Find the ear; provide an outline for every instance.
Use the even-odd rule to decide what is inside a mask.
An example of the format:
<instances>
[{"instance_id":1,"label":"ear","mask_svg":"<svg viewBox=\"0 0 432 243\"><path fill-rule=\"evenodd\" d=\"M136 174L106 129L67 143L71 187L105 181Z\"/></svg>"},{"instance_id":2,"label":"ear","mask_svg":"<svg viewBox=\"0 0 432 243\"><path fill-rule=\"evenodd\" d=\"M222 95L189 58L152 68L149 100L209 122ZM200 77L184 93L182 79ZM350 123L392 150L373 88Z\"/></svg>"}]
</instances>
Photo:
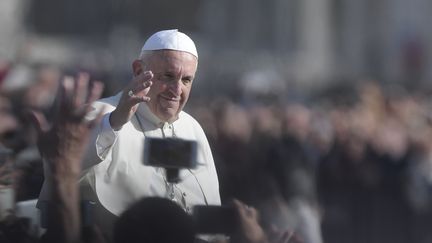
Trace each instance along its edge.
<instances>
[{"instance_id":1,"label":"ear","mask_svg":"<svg viewBox=\"0 0 432 243\"><path fill-rule=\"evenodd\" d=\"M132 66L134 76L137 76L144 72L143 68L143 64L141 60L136 59L136 60L133 61Z\"/></svg>"}]
</instances>

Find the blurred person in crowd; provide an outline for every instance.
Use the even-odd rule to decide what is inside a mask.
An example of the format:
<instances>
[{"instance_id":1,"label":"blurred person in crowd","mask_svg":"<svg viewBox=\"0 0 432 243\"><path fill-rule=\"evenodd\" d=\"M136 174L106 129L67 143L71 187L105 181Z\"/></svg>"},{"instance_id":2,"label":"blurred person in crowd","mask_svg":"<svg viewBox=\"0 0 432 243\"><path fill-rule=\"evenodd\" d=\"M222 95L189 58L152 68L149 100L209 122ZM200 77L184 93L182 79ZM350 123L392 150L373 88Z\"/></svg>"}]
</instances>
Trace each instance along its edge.
<instances>
[{"instance_id":1,"label":"blurred person in crowd","mask_svg":"<svg viewBox=\"0 0 432 243\"><path fill-rule=\"evenodd\" d=\"M408 159L412 155L408 128L401 118L414 111L407 112L403 106L404 112L396 111L395 106L403 96L383 92L382 87L372 83L365 83L359 91L360 100L348 107L335 109L331 112L335 134L335 141L333 147L320 163L318 184L321 202L325 210L323 226L328 236L336 237L326 239L334 242L337 238L342 242L348 241L369 242L412 242L412 234L409 229L411 217L404 193L406 178L406 171ZM347 225L348 230L341 234L337 227L341 224Z\"/></svg>"},{"instance_id":2,"label":"blurred person in crowd","mask_svg":"<svg viewBox=\"0 0 432 243\"><path fill-rule=\"evenodd\" d=\"M208 107L198 106L194 108L193 107L193 111L191 111L196 119L201 125L209 141L209 145L213 145L217 139L218 135L218 131L217 126L215 114L213 113L211 109L208 109Z\"/></svg>"},{"instance_id":3,"label":"blurred person in crowd","mask_svg":"<svg viewBox=\"0 0 432 243\"><path fill-rule=\"evenodd\" d=\"M7 75L9 71L11 64L6 60L0 58L0 87L2 86L4 79Z\"/></svg>"},{"instance_id":4,"label":"blurred person in crowd","mask_svg":"<svg viewBox=\"0 0 432 243\"><path fill-rule=\"evenodd\" d=\"M121 243L125 242L132 243L143 243L147 242L158 243L194 243L195 235L194 223L192 217L188 214L176 203L166 198L154 197L146 197L135 202L123 212L115 223L114 230L114 243Z\"/></svg>"},{"instance_id":5,"label":"blurred person in crowd","mask_svg":"<svg viewBox=\"0 0 432 243\"><path fill-rule=\"evenodd\" d=\"M0 242L5 243L34 243L38 242L38 238L29 233L29 220L26 218L20 218L15 216L11 214L4 218L0 222Z\"/></svg>"},{"instance_id":6,"label":"blurred person in crowd","mask_svg":"<svg viewBox=\"0 0 432 243\"><path fill-rule=\"evenodd\" d=\"M310 129L309 139L311 144L319 151L320 159L326 155L330 150L334 141L334 134L333 127L331 123L330 118L325 109L321 107L317 107L312 111Z\"/></svg>"},{"instance_id":7,"label":"blurred person in crowd","mask_svg":"<svg viewBox=\"0 0 432 243\"><path fill-rule=\"evenodd\" d=\"M0 61L0 209L1 233L0 242L25 242L34 238L36 232L32 227L30 219L19 218L15 215L16 211L15 203L21 201L35 198L39 192L42 181L42 167L36 147L32 148L34 144L30 138L30 128L27 124L23 114L25 109L21 109L20 104L13 99L13 95L5 87L7 84L11 66Z\"/></svg>"},{"instance_id":8,"label":"blurred person in crowd","mask_svg":"<svg viewBox=\"0 0 432 243\"><path fill-rule=\"evenodd\" d=\"M50 176L45 177L45 183L50 186L51 190L49 196L51 201L44 206L46 206L42 216L46 222L47 231L42 237L41 242L71 242L76 243L84 241L88 242L92 239L83 239L83 226L81 218L79 187L77 183L81 172L81 161L86 149L86 146L90 138L92 130L100 120L101 113L93 120L86 120L85 117L92 108L87 105L100 97L103 87L99 82L90 83L88 74L81 73L75 81L72 77L65 77L62 82L59 90L57 94L52 116L49 120L40 110L33 110L31 114L32 122L37 129L38 145L39 150L45 162L44 166L45 174ZM102 236L96 233L92 234L97 238L92 242L103 242Z\"/></svg>"},{"instance_id":9,"label":"blurred person in crowd","mask_svg":"<svg viewBox=\"0 0 432 243\"><path fill-rule=\"evenodd\" d=\"M8 118L13 117L14 122L13 127L9 127L7 131L1 133L1 140L3 145L11 149L12 153L10 157L13 161L13 165L15 200L20 201L37 198L39 194L43 181L43 170L40 156L37 149L36 142L35 133L31 126L27 121L26 116L26 111L31 108L42 110L45 114L49 114L49 107L51 107L57 90L60 77L59 70L53 66L42 64L33 65L17 64L10 67L10 71L4 76L4 82L1 87L2 99L4 105L3 98L10 103L7 110L3 110L8 115L2 116L5 122L1 124L5 126L12 124Z\"/></svg>"},{"instance_id":10,"label":"blurred person in crowd","mask_svg":"<svg viewBox=\"0 0 432 243\"><path fill-rule=\"evenodd\" d=\"M228 100L219 104L216 114L218 127L218 139L215 147L216 151L217 168L220 176L222 201L227 202L233 198L237 198L257 208L261 213L261 221L265 230L276 229L293 228L308 242L321 242L310 239L305 225L300 225L298 216L306 211L301 203L289 202L288 190L284 191L289 186L295 187L289 179L291 166L286 168L282 165L289 164L291 154L280 154L287 148L282 148L280 140L281 136L282 122L280 112L276 106L262 105L247 109ZM298 164L309 163L299 158ZM305 151L297 153L304 155ZM294 147L294 151L300 147Z\"/></svg>"},{"instance_id":11,"label":"blurred person in crowd","mask_svg":"<svg viewBox=\"0 0 432 243\"><path fill-rule=\"evenodd\" d=\"M92 200L96 202L94 220L110 239L112 232L113 221L132 203L143 197L152 196L166 197L178 203L188 212L194 204L211 205L220 205L219 186L215 167L209 144L201 127L196 120L182 110L186 103L190 94L198 64L198 54L194 43L190 37L175 29L159 31L147 39L137 60L132 62L133 78L123 91L115 96L103 99L93 104L95 114L104 109L104 115L100 126L96 128L83 162L81 184L83 198ZM175 184L167 181L164 169L143 165L144 142L147 137L169 138L171 137L197 141L197 169L180 170L180 182ZM45 186L41 192L40 201L47 199L46 195L50 188Z\"/></svg>"},{"instance_id":12,"label":"blurred person in crowd","mask_svg":"<svg viewBox=\"0 0 432 243\"><path fill-rule=\"evenodd\" d=\"M310 131L311 116L312 116L311 112L306 106L299 104L289 104L284 108L283 119L283 134L292 137L296 139L300 142L307 142Z\"/></svg>"},{"instance_id":13,"label":"blurred person in crowd","mask_svg":"<svg viewBox=\"0 0 432 243\"><path fill-rule=\"evenodd\" d=\"M248 176L251 172L255 155L250 146L253 130L248 111L241 106L234 103L230 100L218 100L214 106L218 135L214 148L216 163L220 181L222 202L226 202L235 197L245 201L250 202L246 197L252 178Z\"/></svg>"},{"instance_id":14,"label":"blurred person in crowd","mask_svg":"<svg viewBox=\"0 0 432 243\"><path fill-rule=\"evenodd\" d=\"M282 127L281 114L279 113L280 109L275 105L255 105L248 110L250 114L253 128L255 135L272 140L273 139L279 139L282 131Z\"/></svg>"},{"instance_id":15,"label":"blurred person in crowd","mask_svg":"<svg viewBox=\"0 0 432 243\"><path fill-rule=\"evenodd\" d=\"M13 114L11 108L12 110L12 105L10 101L7 97L1 96L0 97L0 143L3 147L8 145L8 136L9 136L17 129L18 129L19 124L17 118Z\"/></svg>"},{"instance_id":16,"label":"blurred person in crowd","mask_svg":"<svg viewBox=\"0 0 432 243\"><path fill-rule=\"evenodd\" d=\"M28 228L28 223L14 216L14 208L17 192L19 192L19 180L17 180L17 173L15 161L16 150L15 149L15 137L21 126L21 123L15 113L12 101L3 88L5 78L9 72L9 64L1 59L0 62L0 242L16 242L20 241L25 242L33 237L25 233Z\"/></svg>"},{"instance_id":17,"label":"blurred person in crowd","mask_svg":"<svg viewBox=\"0 0 432 243\"><path fill-rule=\"evenodd\" d=\"M322 242L320 223L320 215L318 207L315 175L320 152L310 143L309 138L311 127L311 111L307 107L300 104L288 104L283 111L283 116L281 120L282 126L281 138L277 140L273 147L269 148L266 166L267 178L268 183L272 186L274 192L272 196L279 207L277 207L272 211L268 204L262 214L267 217L267 221L276 225L277 227L282 228L287 225L293 228L303 238L305 242L316 243Z\"/></svg>"},{"instance_id":18,"label":"blurred person in crowd","mask_svg":"<svg viewBox=\"0 0 432 243\"><path fill-rule=\"evenodd\" d=\"M41 242L81 242L81 229L78 187L77 182L80 171L81 157L85 150L85 145L95 122L84 121L84 116L89 110L81 106L85 103L94 101L101 95L102 85L94 84L92 89L87 93L88 76L81 74L77 82L81 85L74 85L74 79L67 78L63 81L61 91L57 93L56 109L53 115L53 119L48 122L40 109L33 111L32 120L38 131L38 146L41 153L47 163L45 168L51 175L48 182L52 187L51 195L52 201L48 208L49 217L47 231ZM0 222L0 241L5 243L40 242L31 232L29 219L20 218L12 214L8 216ZM92 242L102 242L102 237ZM82 99L84 93L88 97Z\"/></svg>"},{"instance_id":19,"label":"blurred person in crowd","mask_svg":"<svg viewBox=\"0 0 432 243\"><path fill-rule=\"evenodd\" d=\"M19 128L19 124L18 120L12 111L12 105L10 101L7 97L0 96L0 157L0 186L3 186L12 184L12 173L11 168L13 163L11 159L12 150L10 148L10 138L15 132Z\"/></svg>"},{"instance_id":20,"label":"blurred person in crowd","mask_svg":"<svg viewBox=\"0 0 432 243\"><path fill-rule=\"evenodd\" d=\"M403 189L412 212L412 219L410 222L413 239L413 242L429 242L432 237L432 233L429 228L432 223L432 142L432 127L428 124L422 124L418 129L420 130L412 134L413 148L413 152L408 162L406 184Z\"/></svg>"}]
</instances>

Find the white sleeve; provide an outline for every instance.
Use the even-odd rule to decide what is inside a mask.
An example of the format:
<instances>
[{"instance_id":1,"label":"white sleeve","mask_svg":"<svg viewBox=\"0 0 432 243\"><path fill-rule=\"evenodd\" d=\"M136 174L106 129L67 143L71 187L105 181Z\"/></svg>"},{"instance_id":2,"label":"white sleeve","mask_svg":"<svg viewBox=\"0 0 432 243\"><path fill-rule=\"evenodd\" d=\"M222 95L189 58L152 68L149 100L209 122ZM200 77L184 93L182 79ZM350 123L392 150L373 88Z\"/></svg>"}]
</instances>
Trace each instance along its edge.
<instances>
[{"instance_id":1,"label":"white sleeve","mask_svg":"<svg viewBox=\"0 0 432 243\"><path fill-rule=\"evenodd\" d=\"M103 116L101 123L95 128L91 137L87 152L83 160L82 169L83 170L87 169L101 162L106 159L117 139L118 135L118 131L113 130L109 122L109 118L111 113L108 113Z\"/></svg>"},{"instance_id":2,"label":"white sleeve","mask_svg":"<svg viewBox=\"0 0 432 243\"><path fill-rule=\"evenodd\" d=\"M107 113L109 114L105 114L102 120L100 127L100 131L96 139L96 150L97 154L101 160L105 160L106 157L109 151L116 141L118 136L118 131L113 130L110 124L109 119L111 113Z\"/></svg>"}]
</instances>

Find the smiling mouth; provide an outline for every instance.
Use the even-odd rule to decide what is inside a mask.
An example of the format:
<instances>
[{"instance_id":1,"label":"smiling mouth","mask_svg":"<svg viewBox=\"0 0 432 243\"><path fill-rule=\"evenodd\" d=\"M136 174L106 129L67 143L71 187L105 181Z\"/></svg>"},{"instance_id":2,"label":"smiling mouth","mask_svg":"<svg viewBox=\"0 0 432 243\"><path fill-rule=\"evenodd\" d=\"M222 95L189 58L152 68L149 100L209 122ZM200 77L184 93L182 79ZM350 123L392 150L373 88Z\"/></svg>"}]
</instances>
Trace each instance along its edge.
<instances>
[{"instance_id":1,"label":"smiling mouth","mask_svg":"<svg viewBox=\"0 0 432 243\"><path fill-rule=\"evenodd\" d=\"M180 101L180 97L172 97L160 96L164 99L172 102L176 102Z\"/></svg>"}]
</instances>

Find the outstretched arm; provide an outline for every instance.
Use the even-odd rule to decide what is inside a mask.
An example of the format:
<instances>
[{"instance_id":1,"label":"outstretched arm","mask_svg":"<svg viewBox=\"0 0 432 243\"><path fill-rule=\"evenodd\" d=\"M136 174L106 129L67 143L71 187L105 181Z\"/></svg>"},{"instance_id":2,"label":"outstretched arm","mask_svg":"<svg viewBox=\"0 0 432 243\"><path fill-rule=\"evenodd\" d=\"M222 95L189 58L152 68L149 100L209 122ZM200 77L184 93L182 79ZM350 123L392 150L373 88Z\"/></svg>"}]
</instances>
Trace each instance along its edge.
<instances>
[{"instance_id":1,"label":"outstretched arm","mask_svg":"<svg viewBox=\"0 0 432 243\"><path fill-rule=\"evenodd\" d=\"M128 122L135 113L140 103L149 101L150 98L146 96L150 89L152 82L153 75L151 71L147 71L136 75L123 90L118 96L96 102L92 105L94 109L88 115L91 119L101 111L105 109L105 113L99 126L96 128L91 136L90 143L84 158L82 169L85 170L107 159L117 138L117 132L121 129L124 124Z\"/></svg>"},{"instance_id":2,"label":"outstretched arm","mask_svg":"<svg viewBox=\"0 0 432 243\"><path fill-rule=\"evenodd\" d=\"M71 77L65 77L62 81L56 97L54 113L50 121L40 112L36 111L32 111L31 117L38 132L38 148L44 160L51 175L46 180L50 183L52 188L51 203L48 208L48 218L47 237L51 240L58 242L80 242L81 234L80 209L79 206L79 191L77 183L81 170L81 160L86 148L91 131L98 122L101 116L100 114L96 119L89 121L85 120L84 118L91 108L87 105L100 97L103 87L101 83L97 82L90 86L88 74L80 74L76 80Z\"/></svg>"}]
</instances>

